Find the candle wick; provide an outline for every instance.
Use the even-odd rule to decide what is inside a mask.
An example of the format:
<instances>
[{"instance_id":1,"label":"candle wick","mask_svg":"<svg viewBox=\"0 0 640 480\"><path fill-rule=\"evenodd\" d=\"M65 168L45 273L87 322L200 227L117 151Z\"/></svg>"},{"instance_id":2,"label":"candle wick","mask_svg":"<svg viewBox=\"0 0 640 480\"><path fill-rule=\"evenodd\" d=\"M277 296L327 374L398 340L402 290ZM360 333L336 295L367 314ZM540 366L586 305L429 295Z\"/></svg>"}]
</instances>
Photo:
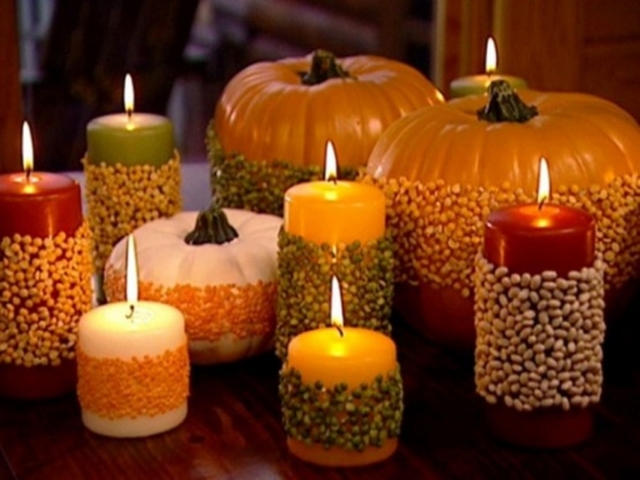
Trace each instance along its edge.
<instances>
[{"instance_id":1,"label":"candle wick","mask_svg":"<svg viewBox=\"0 0 640 480\"><path fill-rule=\"evenodd\" d=\"M335 174L331 174L327 180L335 185L336 185L338 180L336 175Z\"/></svg>"},{"instance_id":2,"label":"candle wick","mask_svg":"<svg viewBox=\"0 0 640 480\"><path fill-rule=\"evenodd\" d=\"M130 310L128 314L125 315L125 318L130 319L132 319L134 313L135 307L133 303L128 306L130 306Z\"/></svg>"},{"instance_id":3,"label":"candle wick","mask_svg":"<svg viewBox=\"0 0 640 480\"><path fill-rule=\"evenodd\" d=\"M333 324L333 325L338 331L341 337L344 337L344 332L342 326L336 323Z\"/></svg>"},{"instance_id":4,"label":"candle wick","mask_svg":"<svg viewBox=\"0 0 640 480\"><path fill-rule=\"evenodd\" d=\"M31 168L27 168L25 171L26 179L27 183L30 183L30 178L32 171L32 169Z\"/></svg>"},{"instance_id":5,"label":"candle wick","mask_svg":"<svg viewBox=\"0 0 640 480\"><path fill-rule=\"evenodd\" d=\"M133 113L132 109L127 109L126 114L127 112L127 116L128 122L131 122L132 118L132 111Z\"/></svg>"},{"instance_id":6,"label":"candle wick","mask_svg":"<svg viewBox=\"0 0 640 480\"><path fill-rule=\"evenodd\" d=\"M538 204L538 210L542 210L543 207L547 200L547 196L543 196L540 200Z\"/></svg>"}]
</instances>

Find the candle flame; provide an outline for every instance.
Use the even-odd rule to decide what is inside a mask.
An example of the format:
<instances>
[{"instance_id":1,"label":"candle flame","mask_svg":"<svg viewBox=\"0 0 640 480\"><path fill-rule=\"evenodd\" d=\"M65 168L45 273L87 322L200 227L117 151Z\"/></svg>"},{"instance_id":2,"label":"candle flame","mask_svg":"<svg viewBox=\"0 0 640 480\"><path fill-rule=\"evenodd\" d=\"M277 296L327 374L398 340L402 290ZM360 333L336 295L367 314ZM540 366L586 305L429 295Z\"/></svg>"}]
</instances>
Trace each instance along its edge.
<instances>
[{"instance_id":1,"label":"candle flame","mask_svg":"<svg viewBox=\"0 0 640 480\"><path fill-rule=\"evenodd\" d=\"M337 162L335 150L333 145L331 141L328 141L326 145L325 160L324 179L327 181L331 181L335 183L337 180Z\"/></svg>"},{"instance_id":2,"label":"candle flame","mask_svg":"<svg viewBox=\"0 0 640 480\"><path fill-rule=\"evenodd\" d=\"M331 282L331 324L341 329L344 325L343 309L341 292L339 282L336 276L333 276Z\"/></svg>"},{"instance_id":3,"label":"candle flame","mask_svg":"<svg viewBox=\"0 0 640 480\"><path fill-rule=\"evenodd\" d=\"M22 159L23 169L26 175L27 180L28 180L33 169L33 145L31 131L28 122L23 122L22 135Z\"/></svg>"},{"instance_id":4,"label":"candle flame","mask_svg":"<svg viewBox=\"0 0 640 480\"><path fill-rule=\"evenodd\" d=\"M495 72L497 68L497 54L496 47L494 39L490 36L487 40L485 58L485 70L486 74L490 74Z\"/></svg>"},{"instance_id":5,"label":"candle flame","mask_svg":"<svg viewBox=\"0 0 640 480\"><path fill-rule=\"evenodd\" d=\"M550 196L550 178L547 161L544 157L540 159L539 168L538 189L537 196L537 200L539 208L541 209L544 203L549 200Z\"/></svg>"},{"instance_id":6,"label":"candle flame","mask_svg":"<svg viewBox=\"0 0 640 480\"><path fill-rule=\"evenodd\" d=\"M126 299L130 304L133 312L133 305L138 301L138 268L136 254L135 238L132 234L127 237L126 268Z\"/></svg>"},{"instance_id":7,"label":"candle flame","mask_svg":"<svg viewBox=\"0 0 640 480\"><path fill-rule=\"evenodd\" d=\"M124 104L126 113L129 118L131 118L134 108L134 91L133 84L131 76L127 73L125 77L124 86Z\"/></svg>"}]
</instances>

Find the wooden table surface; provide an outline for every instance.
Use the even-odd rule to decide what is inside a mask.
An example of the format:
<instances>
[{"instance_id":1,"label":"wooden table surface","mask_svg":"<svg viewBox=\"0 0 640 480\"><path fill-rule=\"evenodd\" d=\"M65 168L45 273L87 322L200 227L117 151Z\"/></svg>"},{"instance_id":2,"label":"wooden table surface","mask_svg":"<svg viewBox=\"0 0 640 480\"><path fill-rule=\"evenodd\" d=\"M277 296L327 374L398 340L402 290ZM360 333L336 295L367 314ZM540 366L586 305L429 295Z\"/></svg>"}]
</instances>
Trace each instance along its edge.
<instances>
[{"instance_id":1,"label":"wooden table surface","mask_svg":"<svg viewBox=\"0 0 640 480\"><path fill-rule=\"evenodd\" d=\"M640 478L640 355L637 346L640 329L636 322L620 323L609 329L605 353L605 387L602 401L597 409L596 430L592 438L582 445L558 451L534 451L501 444L488 434L483 423L482 404L474 392L471 356L447 352L423 340L409 327L397 319L394 329L405 386L405 414L399 449L392 458L375 466L350 469L325 469L306 464L288 454L280 421L280 406L277 391L279 361L272 354L230 365L194 368L188 417L184 423L173 431L145 439L121 440L100 437L83 428L75 396L44 402L24 402L0 400L0 479L154 479L232 479L236 480L287 479L408 479L543 478L549 480L568 478ZM635 308L629 319L637 320L640 309Z\"/></svg>"}]
</instances>

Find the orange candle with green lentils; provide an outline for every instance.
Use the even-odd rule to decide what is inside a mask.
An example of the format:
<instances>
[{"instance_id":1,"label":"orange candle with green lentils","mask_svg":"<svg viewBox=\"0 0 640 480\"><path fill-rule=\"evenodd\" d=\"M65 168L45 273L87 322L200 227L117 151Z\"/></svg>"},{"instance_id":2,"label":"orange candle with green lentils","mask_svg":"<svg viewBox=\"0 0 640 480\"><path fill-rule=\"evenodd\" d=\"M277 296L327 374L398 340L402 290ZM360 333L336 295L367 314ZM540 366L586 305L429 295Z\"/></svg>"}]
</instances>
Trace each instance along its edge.
<instances>
[{"instance_id":1,"label":"orange candle with green lentils","mask_svg":"<svg viewBox=\"0 0 640 480\"><path fill-rule=\"evenodd\" d=\"M178 426L186 418L189 386L189 362L183 314L174 307L156 302L141 301L132 303L120 302L109 304L93 309L82 317L79 326L77 351L78 367L78 394L84 425L93 432L112 437L143 437L163 432Z\"/></svg>"},{"instance_id":2,"label":"orange candle with green lentils","mask_svg":"<svg viewBox=\"0 0 640 480\"><path fill-rule=\"evenodd\" d=\"M336 180L337 169L335 152L331 142L327 142L325 181L316 181L303 183L293 186L285 193L284 208L284 228L287 233L300 236L310 242L317 244L327 243L330 245L347 244L357 241L365 243L381 238L385 233L385 196L377 187L354 182Z\"/></svg>"},{"instance_id":3,"label":"orange candle with green lentils","mask_svg":"<svg viewBox=\"0 0 640 480\"><path fill-rule=\"evenodd\" d=\"M83 226L80 188L77 182L64 175L32 171L33 159L30 132L26 123L23 127L23 160L25 172L0 175L0 328L3 333L0 343L0 395L17 398L40 398L53 397L73 391L75 384L75 366L73 362L78 318L91 307L91 269L87 226ZM50 367L59 367L54 372Z\"/></svg>"}]
</instances>

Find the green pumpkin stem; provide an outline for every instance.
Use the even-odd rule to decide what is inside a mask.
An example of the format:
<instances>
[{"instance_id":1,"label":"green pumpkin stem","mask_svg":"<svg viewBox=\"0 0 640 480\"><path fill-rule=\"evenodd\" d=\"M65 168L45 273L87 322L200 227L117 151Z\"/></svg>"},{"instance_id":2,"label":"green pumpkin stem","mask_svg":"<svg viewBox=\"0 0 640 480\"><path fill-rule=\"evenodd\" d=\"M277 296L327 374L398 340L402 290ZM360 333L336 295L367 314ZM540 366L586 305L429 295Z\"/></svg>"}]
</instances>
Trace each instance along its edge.
<instances>
[{"instance_id":1,"label":"green pumpkin stem","mask_svg":"<svg viewBox=\"0 0 640 480\"><path fill-rule=\"evenodd\" d=\"M352 78L352 76L338 63L334 54L325 50L319 49L313 52L310 70L307 72L298 72L301 78L302 84L311 86L319 84L331 78Z\"/></svg>"},{"instance_id":2,"label":"green pumpkin stem","mask_svg":"<svg viewBox=\"0 0 640 480\"><path fill-rule=\"evenodd\" d=\"M488 90L489 99L487 105L481 109L477 111L478 119L487 121L491 123L504 122L512 122L523 123L538 115L538 111L536 107L525 104L519 97L508 82L504 80L495 80L490 83Z\"/></svg>"},{"instance_id":3,"label":"green pumpkin stem","mask_svg":"<svg viewBox=\"0 0 640 480\"><path fill-rule=\"evenodd\" d=\"M236 229L230 225L226 215L216 201L212 201L208 209L202 211L198 214L194 230L187 234L185 238L186 243L192 245L215 244L220 245L231 241L239 236Z\"/></svg>"}]
</instances>

